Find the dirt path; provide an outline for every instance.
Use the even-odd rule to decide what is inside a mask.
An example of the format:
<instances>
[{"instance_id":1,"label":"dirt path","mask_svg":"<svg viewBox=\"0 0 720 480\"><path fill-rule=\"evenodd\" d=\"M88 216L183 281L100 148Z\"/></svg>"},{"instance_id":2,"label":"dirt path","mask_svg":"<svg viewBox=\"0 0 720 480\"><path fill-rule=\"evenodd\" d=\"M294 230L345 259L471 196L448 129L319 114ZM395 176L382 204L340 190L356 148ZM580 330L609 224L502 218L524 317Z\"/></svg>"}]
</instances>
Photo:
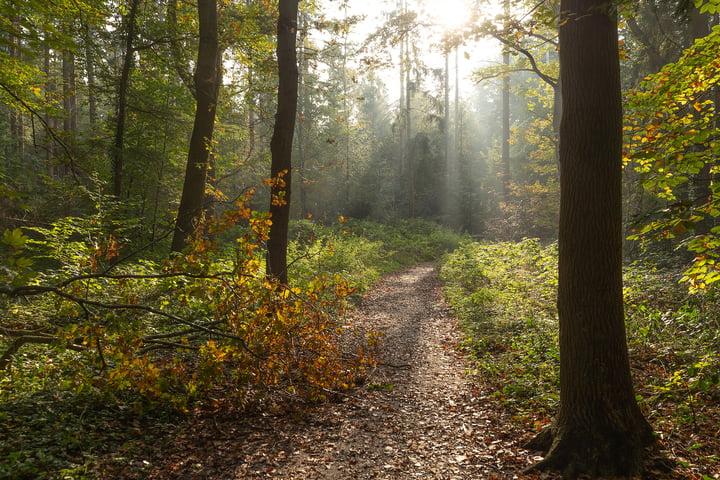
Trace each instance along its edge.
<instances>
[{"instance_id":1,"label":"dirt path","mask_svg":"<svg viewBox=\"0 0 720 480\"><path fill-rule=\"evenodd\" d=\"M407 268L387 277L367 294L355 315L355 322L384 332L382 363L374 374L369 388L361 389L337 403L324 404L300 418L261 416L253 418L214 418L193 434L195 442L182 441L183 450L170 453L146 478L204 479L234 479L257 478L297 479L490 479L528 478L517 473L534 460L517 446L521 440L507 430L510 420L485 401L484 393L465 374L466 366L458 348L459 337L455 321L448 312L434 265L424 264Z\"/></svg>"}]
</instances>

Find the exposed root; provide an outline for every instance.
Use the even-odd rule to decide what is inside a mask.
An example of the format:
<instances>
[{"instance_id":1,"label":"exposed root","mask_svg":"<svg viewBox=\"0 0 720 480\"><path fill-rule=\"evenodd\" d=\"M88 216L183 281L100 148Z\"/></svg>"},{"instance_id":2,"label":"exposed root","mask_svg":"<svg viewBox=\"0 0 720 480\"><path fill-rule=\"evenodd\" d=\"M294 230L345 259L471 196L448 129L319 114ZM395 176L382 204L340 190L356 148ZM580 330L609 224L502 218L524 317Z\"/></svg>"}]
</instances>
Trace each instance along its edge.
<instances>
[{"instance_id":1,"label":"exposed root","mask_svg":"<svg viewBox=\"0 0 720 480\"><path fill-rule=\"evenodd\" d=\"M583 430L558 429L551 427L544 430L528 443L528 448L547 452L544 459L524 471L528 473L551 469L561 471L565 479L575 479L582 475L588 475L593 478L639 478L643 470L643 461L646 454L646 449L654 440L648 440L644 433L634 434L615 432L591 432Z\"/></svg>"}]
</instances>

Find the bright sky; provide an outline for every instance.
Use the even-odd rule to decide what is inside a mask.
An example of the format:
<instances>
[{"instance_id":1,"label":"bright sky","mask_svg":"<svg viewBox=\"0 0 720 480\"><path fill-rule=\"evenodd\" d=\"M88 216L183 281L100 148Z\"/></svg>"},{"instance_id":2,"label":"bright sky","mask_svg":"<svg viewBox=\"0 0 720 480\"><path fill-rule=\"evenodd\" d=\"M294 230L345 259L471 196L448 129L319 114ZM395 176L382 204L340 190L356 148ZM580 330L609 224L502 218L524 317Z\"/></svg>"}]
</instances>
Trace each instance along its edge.
<instances>
[{"instance_id":1,"label":"bright sky","mask_svg":"<svg viewBox=\"0 0 720 480\"><path fill-rule=\"evenodd\" d=\"M470 21L472 11L481 7L486 18L493 18L501 12L500 0L407 0L408 8L419 12L422 21L438 25L436 31L425 37L427 54L423 59L428 65L440 68L444 67L444 58L437 48L433 49L430 43L438 43L443 30L452 31L463 27L466 22ZM370 0L375 8L367 9L368 0L346 0L348 8L344 9L343 1L333 0L321 0L325 6L325 10L330 17L342 18L346 13L348 16L357 15L365 16L364 21L354 27L351 37L360 42L386 22L383 13L395 10L399 0ZM461 47L459 58L459 72L461 91L468 91L473 87L469 79L473 71L495 61L499 56L500 46L493 40L485 40L474 44ZM388 87L391 100L399 98L397 70L377 73L385 82ZM398 51L393 53L393 60L397 62ZM454 54L451 67L454 76ZM454 86L454 79L450 80Z\"/></svg>"},{"instance_id":2,"label":"bright sky","mask_svg":"<svg viewBox=\"0 0 720 480\"><path fill-rule=\"evenodd\" d=\"M427 9L437 23L449 31L452 31L462 26L469 18L470 9L467 5L466 0L427 0Z\"/></svg>"}]
</instances>

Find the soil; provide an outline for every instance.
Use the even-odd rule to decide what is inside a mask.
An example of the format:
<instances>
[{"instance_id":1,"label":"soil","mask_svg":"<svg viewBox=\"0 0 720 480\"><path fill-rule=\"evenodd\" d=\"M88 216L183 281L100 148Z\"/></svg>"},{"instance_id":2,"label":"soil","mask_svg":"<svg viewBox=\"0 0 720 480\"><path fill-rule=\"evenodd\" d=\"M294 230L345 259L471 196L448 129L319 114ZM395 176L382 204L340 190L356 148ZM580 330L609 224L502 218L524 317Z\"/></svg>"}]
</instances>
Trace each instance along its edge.
<instances>
[{"instance_id":1,"label":"soil","mask_svg":"<svg viewBox=\"0 0 720 480\"><path fill-rule=\"evenodd\" d=\"M240 414L222 413L195 420L159 455L153 455L137 469L143 471L143 478L162 479L251 479L258 478L295 479L487 479L540 478L535 475L523 475L518 472L540 459L519 446L533 435L514 425L508 414L489 403L479 381L466 375L466 359L461 350L457 323L444 302L435 264L423 264L407 268L386 277L366 295L353 315L352 323L383 332L381 362L365 385L333 402L322 404L297 414Z\"/></svg>"}]
</instances>

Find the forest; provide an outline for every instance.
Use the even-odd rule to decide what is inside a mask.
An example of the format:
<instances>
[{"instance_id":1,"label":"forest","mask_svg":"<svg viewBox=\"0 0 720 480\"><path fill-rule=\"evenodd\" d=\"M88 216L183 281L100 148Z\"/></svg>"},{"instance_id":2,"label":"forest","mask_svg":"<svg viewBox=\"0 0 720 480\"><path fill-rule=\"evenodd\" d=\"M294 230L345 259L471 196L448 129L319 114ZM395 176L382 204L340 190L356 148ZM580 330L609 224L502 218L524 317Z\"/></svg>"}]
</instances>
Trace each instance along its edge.
<instances>
[{"instance_id":1,"label":"forest","mask_svg":"<svg viewBox=\"0 0 720 480\"><path fill-rule=\"evenodd\" d=\"M0 0L0 479L413 479L720 479L720 120L720 0L377 0L367 5L352 0Z\"/></svg>"}]
</instances>

